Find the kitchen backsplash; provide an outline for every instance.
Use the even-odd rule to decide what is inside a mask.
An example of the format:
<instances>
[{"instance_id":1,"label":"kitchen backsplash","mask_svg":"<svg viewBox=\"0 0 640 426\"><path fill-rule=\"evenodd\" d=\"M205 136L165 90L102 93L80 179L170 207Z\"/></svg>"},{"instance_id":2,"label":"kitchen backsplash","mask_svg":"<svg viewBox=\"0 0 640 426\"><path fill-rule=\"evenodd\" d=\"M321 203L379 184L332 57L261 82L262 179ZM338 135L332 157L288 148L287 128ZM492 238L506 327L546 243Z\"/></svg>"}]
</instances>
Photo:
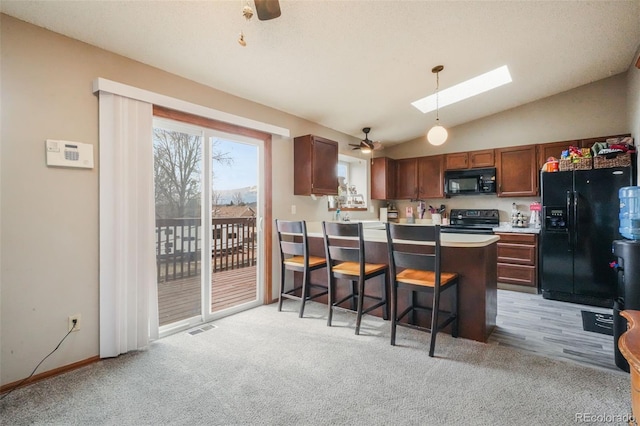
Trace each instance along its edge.
<instances>
[{"instance_id":1,"label":"kitchen backsplash","mask_svg":"<svg viewBox=\"0 0 640 426\"><path fill-rule=\"evenodd\" d=\"M443 203L446 207L447 218L451 209L498 209L500 214L500 222L510 222L511 216L512 204L515 203L520 211L528 218L529 216L529 205L535 201L540 202L540 197L525 197L521 198L509 197L502 198L494 195L480 195L476 196L461 196L442 199L428 199L424 200L427 206L439 207ZM406 217L405 212L405 207L412 206L415 214L418 201L399 200L401 201L393 201L399 213L400 218ZM382 201L379 202L373 201L377 208L386 207L387 203ZM424 218L429 218L428 208Z\"/></svg>"}]
</instances>

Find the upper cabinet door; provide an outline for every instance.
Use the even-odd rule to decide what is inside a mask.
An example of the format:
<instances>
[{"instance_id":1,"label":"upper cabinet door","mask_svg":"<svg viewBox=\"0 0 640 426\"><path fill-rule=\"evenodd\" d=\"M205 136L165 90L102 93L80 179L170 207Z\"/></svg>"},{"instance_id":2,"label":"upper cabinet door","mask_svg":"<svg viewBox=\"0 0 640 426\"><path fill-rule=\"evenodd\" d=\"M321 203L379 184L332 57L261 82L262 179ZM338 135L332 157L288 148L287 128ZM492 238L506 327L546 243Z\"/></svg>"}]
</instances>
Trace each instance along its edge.
<instances>
[{"instance_id":1,"label":"upper cabinet door","mask_svg":"<svg viewBox=\"0 0 640 426\"><path fill-rule=\"evenodd\" d=\"M537 165L539 170L546 162L549 157L554 157L557 159L561 159L561 154L563 150L567 150L570 145L578 147L580 141L575 140L573 141L563 141L550 143L540 144L538 146L538 154Z\"/></svg>"},{"instance_id":2,"label":"upper cabinet door","mask_svg":"<svg viewBox=\"0 0 640 426\"><path fill-rule=\"evenodd\" d=\"M437 155L435 156L418 157L418 180L419 198L423 199L434 198L444 198L444 180L443 176L444 172L444 155Z\"/></svg>"},{"instance_id":3,"label":"upper cabinet door","mask_svg":"<svg viewBox=\"0 0 640 426\"><path fill-rule=\"evenodd\" d=\"M309 195L313 194L322 195L338 195L338 190L337 172L338 156L338 143L321 137L310 135L307 135L294 138L294 195Z\"/></svg>"},{"instance_id":4,"label":"upper cabinet door","mask_svg":"<svg viewBox=\"0 0 640 426\"><path fill-rule=\"evenodd\" d=\"M488 150L483 150L446 154L444 157L444 164L445 170L453 170L475 168L479 168L494 167L495 163L494 156L494 152L493 148Z\"/></svg>"},{"instance_id":5,"label":"upper cabinet door","mask_svg":"<svg viewBox=\"0 0 640 426\"><path fill-rule=\"evenodd\" d=\"M465 169L469 168L469 154L466 152L459 153L445 154L445 169L448 170Z\"/></svg>"},{"instance_id":6,"label":"upper cabinet door","mask_svg":"<svg viewBox=\"0 0 640 426\"><path fill-rule=\"evenodd\" d=\"M387 200L395 198L396 182L396 161L386 157L378 157L372 159L371 170L371 200Z\"/></svg>"},{"instance_id":7,"label":"upper cabinet door","mask_svg":"<svg viewBox=\"0 0 640 426\"><path fill-rule=\"evenodd\" d=\"M538 170L536 156L536 145L528 145L506 148L496 149L497 188L498 196L505 197L538 196Z\"/></svg>"},{"instance_id":8,"label":"upper cabinet door","mask_svg":"<svg viewBox=\"0 0 640 426\"><path fill-rule=\"evenodd\" d=\"M469 153L470 167L473 168L480 168L495 167L494 149L486 150L473 151Z\"/></svg>"},{"instance_id":9,"label":"upper cabinet door","mask_svg":"<svg viewBox=\"0 0 640 426\"><path fill-rule=\"evenodd\" d=\"M397 168L396 193L396 199L416 199L418 196L418 192L417 181L418 177L417 158L410 158L406 159L401 159L396 161Z\"/></svg>"}]
</instances>

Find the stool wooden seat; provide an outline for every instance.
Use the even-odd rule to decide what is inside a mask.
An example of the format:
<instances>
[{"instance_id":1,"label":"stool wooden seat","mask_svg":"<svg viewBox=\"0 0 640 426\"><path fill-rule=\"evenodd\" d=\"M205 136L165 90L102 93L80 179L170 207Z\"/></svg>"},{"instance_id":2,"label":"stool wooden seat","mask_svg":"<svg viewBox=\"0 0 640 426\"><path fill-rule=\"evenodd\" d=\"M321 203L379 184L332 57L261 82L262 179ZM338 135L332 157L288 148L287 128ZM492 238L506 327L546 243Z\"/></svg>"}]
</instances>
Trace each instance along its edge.
<instances>
[{"instance_id":1,"label":"stool wooden seat","mask_svg":"<svg viewBox=\"0 0 640 426\"><path fill-rule=\"evenodd\" d=\"M431 332L431 340L428 355L433 358L437 332L452 323L452 337L458 337L458 273L441 272L441 256L440 225L430 226L404 225L387 223L386 227L390 274L392 283L391 288L391 344L395 345L397 325L404 326ZM398 312L398 289L411 291L411 305L402 312ZM431 313L431 328L415 326L415 311L426 311ZM407 241L434 243L434 253L427 253L428 247L420 247L422 252L409 252L407 248ZM449 311L441 311L440 306L440 295L446 291L452 292L452 305ZM428 292L432 294L432 303L430 307L419 305L416 301L416 292ZM409 322L405 323L399 322L410 313ZM441 314L447 315L441 322Z\"/></svg>"},{"instance_id":2,"label":"stool wooden seat","mask_svg":"<svg viewBox=\"0 0 640 426\"><path fill-rule=\"evenodd\" d=\"M322 222L325 245L328 279L328 318L327 325L331 326L334 308L357 313L356 320L355 335L360 333L361 320L363 315L379 307L383 307L383 318L388 319L388 311L386 281L386 276L388 268L386 264L375 264L366 262L363 234L363 228L361 223L350 223ZM351 288L348 295L336 301L336 279L345 279L351 282ZM366 293L365 284L369 279L381 276L380 296L373 296ZM364 307L365 298L375 301L371 306ZM347 301L351 302L349 308L340 305Z\"/></svg>"},{"instance_id":3,"label":"stool wooden seat","mask_svg":"<svg viewBox=\"0 0 640 426\"><path fill-rule=\"evenodd\" d=\"M278 311L281 311L284 298L300 300L299 317L303 317L305 305L306 301L328 294L328 290L327 286L310 283L310 272L319 269L326 267L326 259L322 257L314 256L309 255L307 231L305 221L285 221L276 219L276 228L278 236L281 260L281 277L278 307ZM285 290L285 274L286 270L302 272L302 283L299 287L294 284L293 288L289 290ZM283 237L288 234L288 240ZM319 290L312 293L312 289Z\"/></svg>"}]
</instances>

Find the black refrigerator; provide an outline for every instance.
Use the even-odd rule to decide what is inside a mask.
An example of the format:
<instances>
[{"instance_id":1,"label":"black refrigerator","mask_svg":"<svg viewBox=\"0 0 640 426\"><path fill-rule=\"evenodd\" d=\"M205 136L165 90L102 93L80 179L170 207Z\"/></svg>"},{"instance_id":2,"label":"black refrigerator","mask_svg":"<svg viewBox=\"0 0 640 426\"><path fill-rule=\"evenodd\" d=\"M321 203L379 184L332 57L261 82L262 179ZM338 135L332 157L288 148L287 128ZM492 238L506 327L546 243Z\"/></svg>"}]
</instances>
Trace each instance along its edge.
<instances>
[{"instance_id":1,"label":"black refrigerator","mask_svg":"<svg viewBox=\"0 0 640 426\"><path fill-rule=\"evenodd\" d=\"M634 178L631 166L599 169L541 173L541 190L543 213L540 247L540 267L541 289L543 298L611 308L617 292L617 275L609 263L616 260L612 253L612 242L621 238L619 231L619 205L618 188L634 185Z\"/></svg>"}]
</instances>

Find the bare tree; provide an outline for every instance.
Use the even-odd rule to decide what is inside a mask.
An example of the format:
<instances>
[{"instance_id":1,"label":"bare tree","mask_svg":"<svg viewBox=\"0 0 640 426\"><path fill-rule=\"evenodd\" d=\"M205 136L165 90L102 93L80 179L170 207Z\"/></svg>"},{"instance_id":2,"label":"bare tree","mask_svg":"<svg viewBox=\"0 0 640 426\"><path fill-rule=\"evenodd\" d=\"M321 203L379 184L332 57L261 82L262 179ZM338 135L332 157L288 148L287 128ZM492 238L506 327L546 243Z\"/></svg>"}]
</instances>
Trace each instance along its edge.
<instances>
[{"instance_id":1,"label":"bare tree","mask_svg":"<svg viewBox=\"0 0 640 426\"><path fill-rule=\"evenodd\" d=\"M212 199L211 203L212 207L212 216L214 217L218 216L221 210L220 208L222 200L222 194L218 191L213 190L215 191L212 191Z\"/></svg>"},{"instance_id":2,"label":"bare tree","mask_svg":"<svg viewBox=\"0 0 640 426\"><path fill-rule=\"evenodd\" d=\"M202 161L202 138L182 132L168 130L160 128L154 128L154 166L156 214L162 217L198 217L200 212ZM215 149L216 145L214 141L212 160L221 163L232 163L232 159L228 154Z\"/></svg>"},{"instance_id":3,"label":"bare tree","mask_svg":"<svg viewBox=\"0 0 640 426\"><path fill-rule=\"evenodd\" d=\"M245 205L243 194L240 192L235 192L233 195L232 199L232 203L236 205Z\"/></svg>"}]
</instances>

